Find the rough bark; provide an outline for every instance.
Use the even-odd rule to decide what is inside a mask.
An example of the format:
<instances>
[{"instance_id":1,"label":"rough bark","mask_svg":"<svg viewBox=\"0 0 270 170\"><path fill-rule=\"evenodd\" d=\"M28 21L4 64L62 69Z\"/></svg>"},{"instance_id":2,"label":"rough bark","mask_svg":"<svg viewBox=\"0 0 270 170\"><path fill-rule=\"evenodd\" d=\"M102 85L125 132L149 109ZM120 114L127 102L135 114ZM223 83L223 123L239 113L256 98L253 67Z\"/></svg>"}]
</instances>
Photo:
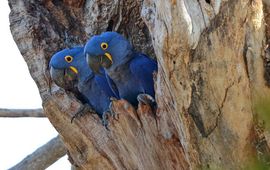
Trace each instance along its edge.
<instances>
[{"instance_id":1,"label":"rough bark","mask_svg":"<svg viewBox=\"0 0 270 170\"><path fill-rule=\"evenodd\" d=\"M266 28L266 38L265 55L265 77L267 81L267 85L270 86L270 2L266 0L264 2L264 13L266 25L265 24Z\"/></svg>"},{"instance_id":2,"label":"rough bark","mask_svg":"<svg viewBox=\"0 0 270 170\"><path fill-rule=\"evenodd\" d=\"M170 1L156 0L135 1L131 0L121 0L107 1L103 0L71 1L23 1L9 0L11 11L10 17L11 29L15 41L29 67L30 73L38 86L43 102L43 107L46 115L61 136L67 148L72 163L82 169L195 169L199 168L222 169L241 169L251 156L256 155L254 121L255 112L253 106L258 94L270 95L264 79L265 33L262 0L224 0L200 1L190 0L174 0ZM82 106L72 95L68 94L51 83L48 73L48 61L53 53L62 48L84 43L91 35L111 29L120 32L130 40L136 49L157 58L159 65L156 83L156 98L158 105L157 113L153 113L148 105L140 105L137 110L125 101L114 102L114 108L119 115L119 120L110 120L109 131L104 128L96 115L90 114L78 119L71 125L70 120L73 114Z\"/></svg>"},{"instance_id":3,"label":"rough bark","mask_svg":"<svg viewBox=\"0 0 270 170\"><path fill-rule=\"evenodd\" d=\"M42 109L0 109L0 117L45 117L45 116Z\"/></svg>"},{"instance_id":4,"label":"rough bark","mask_svg":"<svg viewBox=\"0 0 270 170\"><path fill-rule=\"evenodd\" d=\"M262 5L262 1L217 1L157 1L145 3L146 9L156 5L156 12L152 20L147 21L153 37L153 44L160 66L158 80L160 80L157 92L161 99L169 94L164 91L164 87L168 88L171 92L169 97L174 101L174 109L170 115L179 134L183 139L185 150L189 155L192 162L198 162L206 168L214 169L221 167L226 169L235 168L240 168L254 152L254 148L252 140L254 123L253 118L254 112L252 106L256 96L259 94L269 95L269 89L265 86L263 61L263 50L265 43ZM165 99L159 103L168 104ZM181 118L176 119L177 115Z\"/></svg>"},{"instance_id":5,"label":"rough bark","mask_svg":"<svg viewBox=\"0 0 270 170\"><path fill-rule=\"evenodd\" d=\"M41 147L39 148L31 154L29 155L16 165L13 167L9 169L12 170L28 170L32 169L39 170L45 169L47 168L55 162L66 154L66 150L64 145L59 136L57 136Z\"/></svg>"}]
</instances>

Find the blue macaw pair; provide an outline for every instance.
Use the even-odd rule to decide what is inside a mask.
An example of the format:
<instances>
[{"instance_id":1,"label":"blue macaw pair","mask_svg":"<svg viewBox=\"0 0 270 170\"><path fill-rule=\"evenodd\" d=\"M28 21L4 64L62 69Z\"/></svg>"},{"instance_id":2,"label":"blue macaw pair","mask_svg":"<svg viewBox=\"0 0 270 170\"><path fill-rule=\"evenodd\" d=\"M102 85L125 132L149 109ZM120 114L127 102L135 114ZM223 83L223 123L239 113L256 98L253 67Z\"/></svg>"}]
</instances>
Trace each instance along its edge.
<instances>
[{"instance_id":1,"label":"blue macaw pair","mask_svg":"<svg viewBox=\"0 0 270 170\"><path fill-rule=\"evenodd\" d=\"M138 100L144 103L153 104L155 95L154 89L153 72L157 71L157 65L156 61L143 54L135 52L129 42L121 35L115 32L106 32L99 35L93 36L84 47L76 47L69 49L65 49L53 55L50 62L50 70L51 76L57 85L65 89L68 87L68 84L74 84L85 100L88 105L95 110L102 119L105 126L107 125L106 117L107 113L110 113L109 106L112 98L120 99L121 98L125 99L135 106L138 104Z\"/></svg>"}]
</instances>

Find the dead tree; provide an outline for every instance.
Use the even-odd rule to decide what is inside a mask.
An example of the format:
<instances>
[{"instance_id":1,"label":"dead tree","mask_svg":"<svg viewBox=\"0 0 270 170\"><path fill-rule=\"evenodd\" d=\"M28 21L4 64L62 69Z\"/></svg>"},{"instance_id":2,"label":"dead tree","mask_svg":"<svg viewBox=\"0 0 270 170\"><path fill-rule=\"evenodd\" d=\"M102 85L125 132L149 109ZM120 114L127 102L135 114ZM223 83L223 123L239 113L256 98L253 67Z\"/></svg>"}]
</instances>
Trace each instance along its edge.
<instances>
[{"instance_id":1,"label":"dead tree","mask_svg":"<svg viewBox=\"0 0 270 170\"><path fill-rule=\"evenodd\" d=\"M35 150L34 152L28 155L20 162L10 169L12 170L21 169L19 170L36 169L46 169L66 154L66 150L64 145L62 141L59 136L57 136L49 141L44 145ZM5 118L23 118L27 117L38 118L46 118L44 114L42 109L6 109L0 108L0 117Z\"/></svg>"},{"instance_id":2,"label":"dead tree","mask_svg":"<svg viewBox=\"0 0 270 170\"><path fill-rule=\"evenodd\" d=\"M57 136L41 147L37 149L32 153L30 154L20 162L16 165L13 167L9 169L11 170L20 170L39 169L46 169L66 154L66 150L59 136Z\"/></svg>"},{"instance_id":3,"label":"dead tree","mask_svg":"<svg viewBox=\"0 0 270 170\"><path fill-rule=\"evenodd\" d=\"M250 157L257 155L257 148L254 143L257 139L255 127L255 113L253 105L258 95L270 95L264 76L265 49L267 44L265 24L262 0L210 0L173 0L169 1L161 0L89 0L85 1L65 0L45 0L27 1L9 0L11 11L10 17L11 29L14 39L29 68L31 74L39 89L46 115L62 138L70 156L70 161L80 169L195 169L199 168L222 169L238 169L243 168ZM114 108L119 114L119 120L110 120L109 131L102 126L97 116L93 114L89 114L70 123L71 116L79 110L81 103L73 97L51 83L48 71L48 61L53 53L63 48L85 43L88 38L95 34L111 30L119 32L128 38L137 51L141 51L157 59L159 65L159 69L156 79L156 98L158 105L157 113L153 113L148 105L140 105L137 110L124 100L114 102Z\"/></svg>"},{"instance_id":4,"label":"dead tree","mask_svg":"<svg viewBox=\"0 0 270 170\"><path fill-rule=\"evenodd\" d=\"M15 118L18 117L45 117L45 116L42 109L8 109L0 108L0 117L11 117L9 118L13 117Z\"/></svg>"}]
</instances>

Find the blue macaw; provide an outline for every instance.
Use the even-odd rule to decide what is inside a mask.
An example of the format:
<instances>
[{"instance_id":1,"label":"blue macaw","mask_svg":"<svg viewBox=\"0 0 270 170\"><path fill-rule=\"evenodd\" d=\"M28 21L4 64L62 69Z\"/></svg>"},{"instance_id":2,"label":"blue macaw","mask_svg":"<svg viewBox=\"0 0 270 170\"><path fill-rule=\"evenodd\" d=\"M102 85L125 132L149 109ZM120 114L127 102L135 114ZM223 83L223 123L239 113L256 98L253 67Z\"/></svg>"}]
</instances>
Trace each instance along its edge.
<instances>
[{"instance_id":1,"label":"blue macaw","mask_svg":"<svg viewBox=\"0 0 270 170\"><path fill-rule=\"evenodd\" d=\"M89 106L94 109L103 120L103 124L107 126L107 122L104 115L106 115L109 111L110 97L119 98L117 89L111 90L110 86L107 81L108 77L105 76L104 71L100 70L103 74L95 75L89 67L85 59L83 51L85 47L74 47L74 48L62 50L54 54L51 59L49 64L50 68L50 73L53 80L57 85L65 89L70 86L66 84L72 84L76 86L86 101ZM109 83L113 83L112 81Z\"/></svg>"},{"instance_id":2,"label":"blue macaw","mask_svg":"<svg viewBox=\"0 0 270 170\"><path fill-rule=\"evenodd\" d=\"M51 73L52 80L60 87L64 89L67 92L72 92L75 96L78 99L84 104L86 104L88 102L86 98L79 92L78 87L78 79L76 73L69 69L67 69L63 71L53 71L53 74ZM53 68L51 68L51 70L52 72Z\"/></svg>"},{"instance_id":3,"label":"blue macaw","mask_svg":"<svg viewBox=\"0 0 270 170\"><path fill-rule=\"evenodd\" d=\"M85 46L84 51L87 61L91 69L96 73L100 73L100 67L104 68L106 73L113 81L118 89L120 98L125 99L135 106L138 104L138 100L144 103L148 103L149 104L154 103L154 99L155 95L154 86L153 74L157 69L157 62L149 57L141 53L135 52L132 47L128 40L121 35L115 32L105 32L101 34L94 36L89 40ZM149 94L147 95L140 95L142 94Z\"/></svg>"}]
</instances>

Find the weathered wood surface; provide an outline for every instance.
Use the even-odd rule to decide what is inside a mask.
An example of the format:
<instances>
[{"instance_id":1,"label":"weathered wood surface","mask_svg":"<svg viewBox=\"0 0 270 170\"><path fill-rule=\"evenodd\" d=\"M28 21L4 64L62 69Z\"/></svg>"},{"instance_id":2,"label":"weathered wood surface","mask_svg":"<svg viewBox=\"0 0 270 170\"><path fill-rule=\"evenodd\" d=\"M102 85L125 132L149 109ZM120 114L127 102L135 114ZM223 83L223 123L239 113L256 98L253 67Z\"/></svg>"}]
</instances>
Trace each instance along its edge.
<instances>
[{"instance_id":1,"label":"weathered wood surface","mask_svg":"<svg viewBox=\"0 0 270 170\"><path fill-rule=\"evenodd\" d=\"M198 1L157 1L146 3L146 9L156 7L156 13L149 22L145 16L153 37L153 44L160 66L158 77L158 96L168 96L168 91L171 96L170 100L164 100L160 97L159 106L172 105L169 116L172 120L183 141L183 145L192 162L197 162L206 168L217 169L221 167L225 169L239 169L255 152L253 140L254 112L252 107L257 93L269 95L269 89L265 86L263 61L265 41L265 30L263 20L262 2L242 0L238 1ZM169 90L164 90L165 86Z\"/></svg>"},{"instance_id":2,"label":"weathered wood surface","mask_svg":"<svg viewBox=\"0 0 270 170\"><path fill-rule=\"evenodd\" d=\"M265 83L263 59L265 43L265 28L262 1L258 0L251 1L247 0L220 0L206 1L174 0L170 1L156 0L135 1L131 0L119 0L107 1L103 0L71 1L23 1L9 0L11 8L10 20L12 33L15 41L29 67L30 73L38 86L43 102L45 113L62 138L69 152L71 162L82 169L188 169L205 168L241 169L251 155L256 155L256 147L254 143L254 117L255 113L252 107L258 93L269 96L269 90ZM115 108L119 114L119 120L110 120L109 131L104 128L96 115L90 114L76 120L72 125L69 120L75 112L82 106L72 95L66 93L51 83L48 71L48 61L54 52L63 48L79 44L84 44L91 35L102 32L107 30L114 30L123 34L131 41L135 48L157 58L159 66L156 83L156 98L158 105L157 114L153 113L148 106L142 105L136 110L124 101L114 102Z\"/></svg>"}]
</instances>

